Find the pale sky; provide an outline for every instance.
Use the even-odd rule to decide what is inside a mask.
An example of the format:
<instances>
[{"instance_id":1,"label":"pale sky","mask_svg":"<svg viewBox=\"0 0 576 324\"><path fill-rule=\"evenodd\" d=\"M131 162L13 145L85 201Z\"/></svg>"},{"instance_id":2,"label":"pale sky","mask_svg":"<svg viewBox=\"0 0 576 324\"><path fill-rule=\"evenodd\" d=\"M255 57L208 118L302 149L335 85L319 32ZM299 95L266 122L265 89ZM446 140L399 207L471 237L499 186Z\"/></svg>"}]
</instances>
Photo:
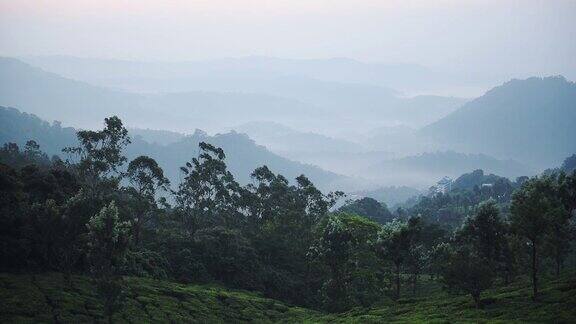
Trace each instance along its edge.
<instances>
[{"instance_id":1,"label":"pale sky","mask_svg":"<svg viewBox=\"0 0 576 324\"><path fill-rule=\"evenodd\" d=\"M576 0L519 0L461 0L421 1L367 0L99 0L0 0L0 55L9 56L36 55L70 55L86 57L173 61L257 55L290 58L319 58L346 57L366 61L392 63L413 63L461 71L521 74L561 74L576 80Z\"/></svg>"}]
</instances>

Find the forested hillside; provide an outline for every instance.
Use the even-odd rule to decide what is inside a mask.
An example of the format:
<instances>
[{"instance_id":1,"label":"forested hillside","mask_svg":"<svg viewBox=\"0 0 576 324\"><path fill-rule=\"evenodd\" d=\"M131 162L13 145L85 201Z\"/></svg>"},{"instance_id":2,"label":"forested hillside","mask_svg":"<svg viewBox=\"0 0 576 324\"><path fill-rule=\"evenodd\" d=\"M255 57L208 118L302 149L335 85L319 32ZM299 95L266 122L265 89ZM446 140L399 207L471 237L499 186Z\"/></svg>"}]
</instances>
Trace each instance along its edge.
<instances>
[{"instance_id":1,"label":"forested hillside","mask_svg":"<svg viewBox=\"0 0 576 324\"><path fill-rule=\"evenodd\" d=\"M541 78L534 77L524 80L513 80L491 90L484 95L470 102L446 117L422 129L421 133L426 136L430 136L460 151L469 152L479 152L503 158L512 158L534 166L545 167L560 163L563 159L576 151L576 129L574 125L576 118L576 85L562 76Z\"/></svg>"},{"instance_id":2,"label":"forested hillside","mask_svg":"<svg viewBox=\"0 0 576 324\"><path fill-rule=\"evenodd\" d=\"M576 82L576 0L476 0L472 1L374 0L148 0L142 1L0 0L0 324L41 323L144 323L410 323L576 323Z\"/></svg>"},{"instance_id":3,"label":"forested hillside","mask_svg":"<svg viewBox=\"0 0 576 324\"><path fill-rule=\"evenodd\" d=\"M448 320L467 318L561 321L574 316L574 215L576 211L576 173L565 174L574 157L567 158L562 168L533 178L523 177L514 181L476 171L458 178L452 191L435 191L393 211L371 198L348 202L336 212L332 209L343 196L342 192L323 193L303 174L292 181L262 165L250 173L250 183L242 186L226 166L236 151L227 152L214 144L202 141L206 135L196 134L198 150L179 166L180 180L172 184L155 159L145 155L129 158L124 154L133 149L129 132L117 116L106 118L103 129L76 131L77 142L64 149L67 159L49 159L35 140L28 140L23 147L7 142L0 151L0 267L1 293L9 298L0 314L5 320L134 322L143 320L186 322L191 317L207 321L313 321ZM265 298L243 292L233 293L229 289L254 291ZM197 284L223 287L215 290ZM554 312L545 304L555 302ZM40 309L49 304L49 313ZM242 139L232 144L240 148ZM29 305L21 302L28 295Z\"/></svg>"}]
</instances>

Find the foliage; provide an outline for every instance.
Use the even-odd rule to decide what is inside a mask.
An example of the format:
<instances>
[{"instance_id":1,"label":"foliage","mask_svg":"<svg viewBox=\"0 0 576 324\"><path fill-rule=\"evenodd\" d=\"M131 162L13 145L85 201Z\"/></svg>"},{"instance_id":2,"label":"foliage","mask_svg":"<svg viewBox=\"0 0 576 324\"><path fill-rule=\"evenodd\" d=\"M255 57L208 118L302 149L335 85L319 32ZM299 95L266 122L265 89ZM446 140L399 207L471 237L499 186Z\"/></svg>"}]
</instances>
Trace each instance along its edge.
<instances>
[{"instance_id":1,"label":"foliage","mask_svg":"<svg viewBox=\"0 0 576 324\"><path fill-rule=\"evenodd\" d=\"M319 229L319 237L312 247L310 253L311 257L315 258L328 268L329 276L323 285L322 289L324 297L324 303L326 308L333 311L339 311L344 310L355 304L367 306L379 293L377 279L375 275L378 271L378 264L371 247L375 243L380 226L373 222L358 216L343 213L330 216L322 223ZM358 299L360 291L365 295ZM362 286L357 284L362 281Z\"/></svg>"},{"instance_id":2,"label":"foliage","mask_svg":"<svg viewBox=\"0 0 576 324\"><path fill-rule=\"evenodd\" d=\"M243 322L270 323L362 323L473 322L532 323L571 323L576 315L576 277L573 271L552 280L548 279L542 282L541 303L532 303L529 297L531 289L529 282L521 280L511 285L491 289L484 292L485 308L476 309L468 296L449 295L434 288L426 297L403 299L398 303L389 302L369 308L357 308L343 313L329 314L287 305L279 301L263 298L256 294L244 291L236 291L215 286L199 285L187 285L135 277L126 277L127 294L124 308L114 315L114 320L119 323L128 322L152 322L159 323L182 322L200 323ZM48 273L40 275L18 275L1 273L0 278L0 297L3 302L0 306L0 321L5 323L26 322L104 322L103 309L92 282L84 276L72 276L73 288L65 284L60 273ZM425 281L426 285L436 286L433 281Z\"/></svg>"},{"instance_id":3,"label":"foliage","mask_svg":"<svg viewBox=\"0 0 576 324\"><path fill-rule=\"evenodd\" d=\"M384 203L381 203L372 198L366 197L354 201L350 201L339 209L341 212L350 213L366 217L372 220L381 224L384 224L393 220L393 216Z\"/></svg>"},{"instance_id":4,"label":"foliage","mask_svg":"<svg viewBox=\"0 0 576 324\"><path fill-rule=\"evenodd\" d=\"M236 182L224 163L225 155L222 149L203 142L200 145L200 152L198 158L193 158L191 162L187 162L185 167L181 167L184 177L175 194L178 209L185 221L184 225L191 233L202 227L219 225L228 226L238 226L241 219L234 209L236 203L240 198L240 185Z\"/></svg>"},{"instance_id":5,"label":"foliage","mask_svg":"<svg viewBox=\"0 0 576 324\"><path fill-rule=\"evenodd\" d=\"M536 279L552 271L561 276L563 267L571 262L576 201L576 174L550 173L543 177L512 182L496 177L492 186L477 186L494 177L475 172L461 180L467 185L447 193L422 197L413 205L398 209L393 216L385 207L370 199L360 200L343 207L351 213L331 212L342 192L322 193L304 174L290 180L264 166L254 169L249 185L241 186L228 168L223 148L201 142L199 154L181 168L182 180L175 191L171 191L164 172L155 160L147 156L138 156L127 165L124 151L129 142L128 133L118 118L106 118L104 130L78 132L80 144L65 151L77 154L78 160L47 159L36 142L30 141L22 151L14 144L6 144L0 154L0 270L15 272L60 271L69 289L78 289L78 274L92 274L106 306L102 309L110 321L127 310L116 307L122 299L129 310L134 289L121 276L135 276L190 283L208 283L233 288L249 289L289 303L332 311L354 312L355 308L404 303L410 292L412 297L426 296L437 290L439 281L455 291L471 294L478 305L489 303L484 292L493 283L513 284L529 273ZM362 216L375 217L384 226Z\"/></svg>"},{"instance_id":6,"label":"foliage","mask_svg":"<svg viewBox=\"0 0 576 324\"><path fill-rule=\"evenodd\" d=\"M104 312L111 324L113 314L116 310L122 293L122 286L120 274L120 268L125 258L129 242L130 223L119 221L118 210L113 200L109 205L102 208L100 212L90 219L88 225L88 257L90 264L90 269L92 274L96 280L99 293L104 297Z\"/></svg>"},{"instance_id":7,"label":"foliage","mask_svg":"<svg viewBox=\"0 0 576 324\"><path fill-rule=\"evenodd\" d=\"M421 260L416 258L424 256L414 253L419 244L419 237L421 230L421 220L418 218L412 218L406 223L396 221L386 224L378 234L378 238L375 246L377 254L380 258L389 262L394 265L395 285L395 289L394 298L400 298L401 280L400 274L402 266L406 264L408 260L412 261L413 270L417 271L421 270L418 264Z\"/></svg>"}]
</instances>

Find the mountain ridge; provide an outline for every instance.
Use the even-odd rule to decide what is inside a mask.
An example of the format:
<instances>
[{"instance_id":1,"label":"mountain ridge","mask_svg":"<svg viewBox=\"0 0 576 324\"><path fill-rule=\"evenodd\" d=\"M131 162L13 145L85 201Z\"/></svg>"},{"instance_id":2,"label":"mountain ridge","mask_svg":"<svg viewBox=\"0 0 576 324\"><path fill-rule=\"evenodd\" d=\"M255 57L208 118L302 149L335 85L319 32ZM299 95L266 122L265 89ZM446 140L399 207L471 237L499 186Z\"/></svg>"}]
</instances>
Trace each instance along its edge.
<instances>
[{"instance_id":1,"label":"mountain ridge","mask_svg":"<svg viewBox=\"0 0 576 324\"><path fill-rule=\"evenodd\" d=\"M523 80L514 79L490 90L484 95L471 101L452 113L436 122L421 129L420 134L431 137L453 149L468 152L471 147L476 151L502 158L516 158L538 167L559 164L563 158L576 152L576 127L576 85L561 76L534 77Z\"/></svg>"}]
</instances>

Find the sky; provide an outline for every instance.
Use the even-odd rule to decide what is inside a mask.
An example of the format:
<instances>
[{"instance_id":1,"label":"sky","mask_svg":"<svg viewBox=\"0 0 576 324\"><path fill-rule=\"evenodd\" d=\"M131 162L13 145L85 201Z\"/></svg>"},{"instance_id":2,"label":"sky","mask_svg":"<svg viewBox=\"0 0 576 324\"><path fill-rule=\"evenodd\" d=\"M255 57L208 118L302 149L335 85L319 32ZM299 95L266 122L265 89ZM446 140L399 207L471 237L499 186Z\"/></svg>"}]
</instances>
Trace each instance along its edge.
<instances>
[{"instance_id":1,"label":"sky","mask_svg":"<svg viewBox=\"0 0 576 324\"><path fill-rule=\"evenodd\" d=\"M0 56L60 55L154 61L179 61L256 55L289 58L323 58L344 57L371 62L396 63L415 63L459 72L517 76L562 74L572 80L576 80L576 0L513 0L438 0L378 0L97 0L0 0Z\"/></svg>"}]
</instances>

